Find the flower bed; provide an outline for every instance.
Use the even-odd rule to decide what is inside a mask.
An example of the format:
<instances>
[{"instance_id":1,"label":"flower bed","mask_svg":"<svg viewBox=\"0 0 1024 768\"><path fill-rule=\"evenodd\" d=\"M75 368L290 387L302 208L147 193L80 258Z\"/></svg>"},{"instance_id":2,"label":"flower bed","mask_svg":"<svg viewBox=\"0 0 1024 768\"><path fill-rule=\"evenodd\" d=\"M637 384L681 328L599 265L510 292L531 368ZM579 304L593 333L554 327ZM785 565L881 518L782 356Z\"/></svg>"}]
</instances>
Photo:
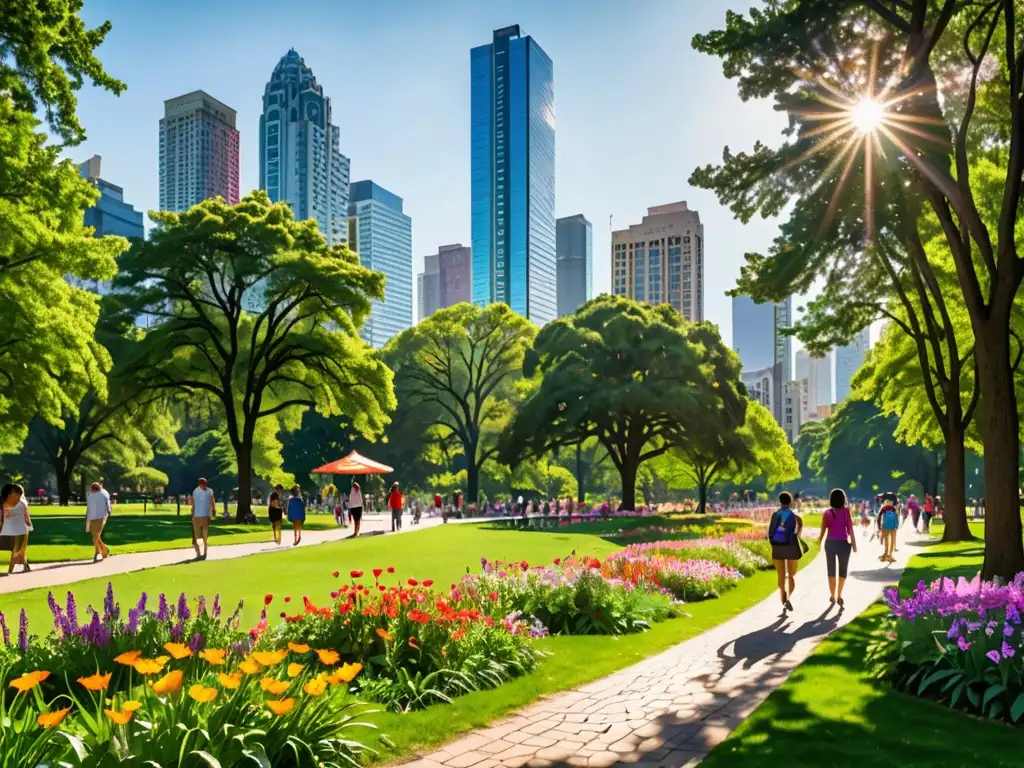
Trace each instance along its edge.
<instances>
[{"instance_id":1,"label":"flower bed","mask_svg":"<svg viewBox=\"0 0 1024 768\"><path fill-rule=\"evenodd\" d=\"M773 567L770 561L756 551L762 550L761 544L767 545L764 532L755 531L718 538L704 538L692 540L668 540L631 544L621 551L610 555L609 559L632 557L640 555L655 555L682 560L706 560L716 562L738 571L745 576L751 576L758 570L765 570ZM770 546L767 546L768 552L770 557Z\"/></svg>"},{"instance_id":2,"label":"flower bed","mask_svg":"<svg viewBox=\"0 0 1024 768\"><path fill-rule=\"evenodd\" d=\"M897 623L888 648L896 658L891 673L897 686L914 694L928 697L955 709L1018 723L1024 715L1024 641L1022 637L1022 615L1024 611L1024 574L1019 574L1012 583L1001 586L975 578L971 581L942 578L928 585L921 581L910 598L900 599L897 589L886 590L885 598Z\"/></svg>"},{"instance_id":3,"label":"flower bed","mask_svg":"<svg viewBox=\"0 0 1024 768\"><path fill-rule=\"evenodd\" d=\"M608 576L625 580L647 591L667 591L680 601L695 601L719 597L721 593L735 586L744 576L737 570L714 560L702 559L692 559L682 560L674 556L652 555L634 553L616 554L608 557L602 566L602 571Z\"/></svg>"}]
</instances>

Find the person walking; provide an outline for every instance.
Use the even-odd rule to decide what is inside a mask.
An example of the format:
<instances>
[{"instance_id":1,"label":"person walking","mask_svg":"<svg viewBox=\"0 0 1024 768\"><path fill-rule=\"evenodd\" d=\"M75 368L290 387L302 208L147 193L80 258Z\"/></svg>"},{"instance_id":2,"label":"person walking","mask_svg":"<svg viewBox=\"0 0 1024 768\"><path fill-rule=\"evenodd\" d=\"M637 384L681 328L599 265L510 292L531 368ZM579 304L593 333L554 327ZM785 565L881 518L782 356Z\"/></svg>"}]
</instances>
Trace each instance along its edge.
<instances>
[{"instance_id":1,"label":"person walking","mask_svg":"<svg viewBox=\"0 0 1024 768\"><path fill-rule=\"evenodd\" d=\"M851 513L848 507L846 493L840 489L833 489L830 494L830 508L824 513L818 542L819 548L824 538L828 581L830 596L830 604L838 604L841 609L844 605L842 593L848 574L848 569L851 552L855 553L857 549Z\"/></svg>"},{"instance_id":2,"label":"person walking","mask_svg":"<svg viewBox=\"0 0 1024 768\"><path fill-rule=\"evenodd\" d=\"M211 516L215 509L215 498L213 490L208 487L206 478L200 477L192 495L191 518L193 533L193 545L196 550L196 560L206 560L208 552L208 541ZM202 540L202 553L200 553L199 540Z\"/></svg>"},{"instance_id":3,"label":"person walking","mask_svg":"<svg viewBox=\"0 0 1024 768\"><path fill-rule=\"evenodd\" d=\"M803 528L803 520L791 508L793 497L789 492L782 492L779 496L780 509L773 513L769 522L768 536L772 549L772 558L777 574L777 581L784 610L793 611L793 606L790 599L795 589L795 576L803 553L799 538Z\"/></svg>"},{"instance_id":4,"label":"person walking","mask_svg":"<svg viewBox=\"0 0 1024 768\"><path fill-rule=\"evenodd\" d=\"M883 553L879 559L884 562L895 562L894 556L896 540L896 535L900 522L900 517L896 507L897 499L896 494L883 494L882 504L877 515L877 523L883 547Z\"/></svg>"},{"instance_id":5,"label":"person walking","mask_svg":"<svg viewBox=\"0 0 1024 768\"><path fill-rule=\"evenodd\" d=\"M935 512L935 504L933 498L930 494L926 494L922 512L922 522L921 533L930 533L930 524Z\"/></svg>"},{"instance_id":6,"label":"person walking","mask_svg":"<svg viewBox=\"0 0 1024 768\"><path fill-rule=\"evenodd\" d=\"M111 512L111 505L109 497L98 482L92 482L87 498L86 532L91 534L94 547L94 553L93 562L107 558L109 554L109 549L102 540L102 534L107 520Z\"/></svg>"},{"instance_id":7,"label":"person walking","mask_svg":"<svg viewBox=\"0 0 1024 768\"><path fill-rule=\"evenodd\" d=\"M6 483L0 491L0 512L2 512L2 525L0 525L0 548L9 549L11 553L8 571L9 574L13 572L15 564L19 563L23 564L23 572L31 571L27 556L28 533L33 530L23 486L12 483Z\"/></svg>"},{"instance_id":8,"label":"person walking","mask_svg":"<svg viewBox=\"0 0 1024 768\"><path fill-rule=\"evenodd\" d=\"M273 539L275 544L280 545L282 540L283 501L284 491L282 484L277 484L271 493L268 500L268 515L272 530Z\"/></svg>"},{"instance_id":9,"label":"person walking","mask_svg":"<svg viewBox=\"0 0 1024 768\"><path fill-rule=\"evenodd\" d=\"M291 490L291 495L287 503L287 518L293 525L293 546L298 546L301 542L303 524L306 518L306 504L302 498L300 486L296 483Z\"/></svg>"},{"instance_id":10,"label":"person walking","mask_svg":"<svg viewBox=\"0 0 1024 768\"><path fill-rule=\"evenodd\" d=\"M404 503L403 497L400 491L398 482L394 482L388 496L388 506L391 512L392 522L392 532L400 531L402 526L402 514Z\"/></svg>"},{"instance_id":11,"label":"person walking","mask_svg":"<svg viewBox=\"0 0 1024 768\"><path fill-rule=\"evenodd\" d=\"M918 531L921 513L920 506L915 495L911 494L908 498L904 508L904 522L907 520L908 513L915 531Z\"/></svg>"},{"instance_id":12,"label":"person walking","mask_svg":"<svg viewBox=\"0 0 1024 768\"><path fill-rule=\"evenodd\" d=\"M349 519L352 523L354 527L354 532L350 538L354 538L358 537L360 530L363 511L363 500L359 483L353 481L348 500L348 511Z\"/></svg>"}]
</instances>

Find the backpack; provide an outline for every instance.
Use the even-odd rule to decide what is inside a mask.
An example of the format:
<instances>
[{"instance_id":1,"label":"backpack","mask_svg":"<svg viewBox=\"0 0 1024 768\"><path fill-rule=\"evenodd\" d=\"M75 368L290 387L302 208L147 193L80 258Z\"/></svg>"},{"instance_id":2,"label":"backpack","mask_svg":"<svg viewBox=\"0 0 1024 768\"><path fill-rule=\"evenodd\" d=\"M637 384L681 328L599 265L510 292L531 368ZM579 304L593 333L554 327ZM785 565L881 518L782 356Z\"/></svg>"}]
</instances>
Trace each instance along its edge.
<instances>
[{"instance_id":1,"label":"backpack","mask_svg":"<svg viewBox=\"0 0 1024 768\"><path fill-rule=\"evenodd\" d=\"M775 513L776 518L775 527L770 531L769 540L774 545L786 545L792 543L795 532L795 515L791 512L788 518L782 520L782 509Z\"/></svg>"},{"instance_id":2,"label":"backpack","mask_svg":"<svg viewBox=\"0 0 1024 768\"><path fill-rule=\"evenodd\" d=\"M882 512L882 530L896 530L899 526L899 516L894 507L887 507Z\"/></svg>"}]
</instances>

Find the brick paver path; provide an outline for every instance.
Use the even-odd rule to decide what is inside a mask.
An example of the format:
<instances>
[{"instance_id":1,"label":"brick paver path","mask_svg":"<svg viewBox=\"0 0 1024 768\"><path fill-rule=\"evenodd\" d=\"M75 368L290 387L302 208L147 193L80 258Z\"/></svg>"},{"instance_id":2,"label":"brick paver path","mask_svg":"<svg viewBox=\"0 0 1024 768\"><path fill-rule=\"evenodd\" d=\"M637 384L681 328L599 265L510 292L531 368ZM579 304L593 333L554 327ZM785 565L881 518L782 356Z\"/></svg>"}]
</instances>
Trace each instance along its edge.
<instances>
[{"instance_id":1,"label":"brick paver path","mask_svg":"<svg viewBox=\"0 0 1024 768\"><path fill-rule=\"evenodd\" d=\"M776 688L828 633L852 620L877 599L883 586L897 582L907 559L913 551L913 542L900 541L894 566L878 562L879 544L861 542L860 554L853 555L844 594L845 610L829 609L824 554L798 575L793 612L783 616L777 594L727 622L654 657L581 688L544 699L493 726L475 731L409 764L404 768L471 768L572 766L599 768L620 764L670 768L694 767Z\"/></svg>"}]
</instances>

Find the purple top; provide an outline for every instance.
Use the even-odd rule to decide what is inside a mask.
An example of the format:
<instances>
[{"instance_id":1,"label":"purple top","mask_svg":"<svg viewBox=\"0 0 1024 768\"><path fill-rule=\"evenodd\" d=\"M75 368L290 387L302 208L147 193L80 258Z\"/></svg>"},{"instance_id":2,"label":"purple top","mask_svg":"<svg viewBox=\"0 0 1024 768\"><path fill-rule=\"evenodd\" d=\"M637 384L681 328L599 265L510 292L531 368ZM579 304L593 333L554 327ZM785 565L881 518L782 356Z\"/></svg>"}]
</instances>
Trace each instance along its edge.
<instances>
[{"instance_id":1,"label":"purple top","mask_svg":"<svg viewBox=\"0 0 1024 768\"><path fill-rule=\"evenodd\" d=\"M831 540L847 541L848 539L852 541L854 536L852 518L848 508L844 507L839 509L831 508L824 513L822 525L827 531L827 538Z\"/></svg>"}]
</instances>

